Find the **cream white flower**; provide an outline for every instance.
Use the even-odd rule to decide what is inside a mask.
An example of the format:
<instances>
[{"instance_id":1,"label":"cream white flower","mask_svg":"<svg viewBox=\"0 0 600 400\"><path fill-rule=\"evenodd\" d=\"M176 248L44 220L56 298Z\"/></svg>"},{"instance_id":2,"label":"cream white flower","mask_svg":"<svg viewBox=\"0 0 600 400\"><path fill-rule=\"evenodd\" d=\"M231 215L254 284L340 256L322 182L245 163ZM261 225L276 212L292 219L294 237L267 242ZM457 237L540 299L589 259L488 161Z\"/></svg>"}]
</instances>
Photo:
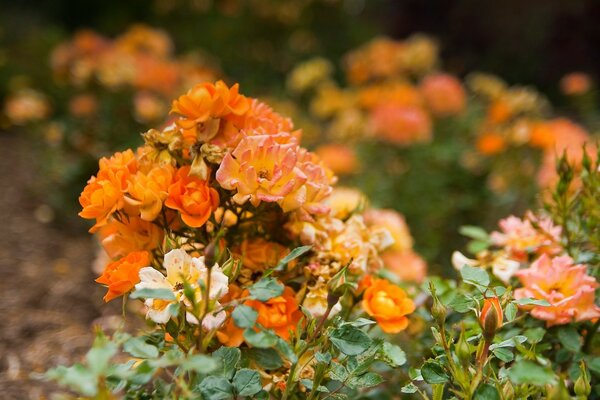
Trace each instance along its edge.
<instances>
[{"instance_id":1,"label":"cream white flower","mask_svg":"<svg viewBox=\"0 0 600 400\"><path fill-rule=\"evenodd\" d=\"M327 300L328 291L323 279L320 278L317 284L313 287L309 288L308 293L307 293L302 305L313 317L318 318L323 316L327 310L328 303ZM332 316L340 312L342 308L339 300L333 307L329 315Z\"/></svg>"},{"instance_id":2,"label":"cream white flower","mask_svg":"<svg viewBox=\"0 0 600 400\"><path fill-rule=\"evenodd\" d=\"M507 258L503 256L501 256L494 259L492 263L492 273L502 281L507 284L512 276L520 269L520 262Z\"/></svg>"},{"instance_id":3,"label":"cream white flower","mask_svg":"<svg viewBox=\"0 0 600 400\"><path fill-rule=\"evenodd\" d=\"M459 271L463 268L464 264L472 267L479 265L477 261L473 259L470 259L460 252L455 250L452 254L451 259L452 264L455 269Z\"/></svg>"},{"instance_id":4,"label":"cream white flower","mask_svg":"<svg viewBox=\"0 0 600 400\"><path fill-rule=\"evenodd\" d=\"M169 308L171 304L179 303L187 308L191 308L191 302L185 298L183 291L185 283L189 284L194 291L195 300L200 303L203 299L202 290L208 286L208 269L205 265L203 257L192 257L182 249L175 249L164 255L164 267L166 271L166 276L157 270L151 267L142 268L139 273L140 281L136 286L136 290L147 289L167 289L173 292L175 300L146 299L145 304L147 308L147 317L157 323L167 323L171 316ZM210 274L210 283L209 296L210 300L217 300L228 293L228 277L224 274L219 265L215 264L212 268ZM203 328L208 329L214 329L224 322L226 314L222 311L216 314L209 312L203 321ZM199 324L197 320L190 311L186 311L186 318L190 323ZM214 308L220 308L219 302L214 302Z\"/></svg>"}]
</instances>

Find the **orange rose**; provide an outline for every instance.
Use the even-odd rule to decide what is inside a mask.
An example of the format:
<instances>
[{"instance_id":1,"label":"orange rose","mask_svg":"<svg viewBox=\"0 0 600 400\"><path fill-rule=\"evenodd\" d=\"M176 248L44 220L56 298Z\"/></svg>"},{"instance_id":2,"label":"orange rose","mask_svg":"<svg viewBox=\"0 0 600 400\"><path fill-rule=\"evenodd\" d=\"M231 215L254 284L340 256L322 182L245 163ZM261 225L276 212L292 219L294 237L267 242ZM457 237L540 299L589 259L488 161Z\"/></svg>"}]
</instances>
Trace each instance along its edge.
<instances>
[{"instance_id":1,"label":"orange rose","mask_svg":"<svg viewBox=\"0 0 600 400\"><path fill-rule=\"evenodd\" d=\"M140 281L139 272L141 268L149 266L151 262L151 254L146 251L135 251L120 259L107 265L103 273L96 281L97 282L108 286L108 292L104 297L105 303L128 292Z\"/></svg>"},{"instance_id":2,"label":"orange rose","mask_svg":"<svg viewBox=\"0 0 600 400\"><path fill-rule=\"evenodd\" d=\"M560 84L561 90L565 95L574 96L581 95L587 93L591 89L592 83L589 75L585 73L581 72L573 72L566 75L561 79Z\"/></svg>"},{"instance_id":3,"label":"orange rose","mask_svg":"<svg viewBox=\"0 0 600 400\"><path fill-rule=\"evenodd\" d=\"M78 199L83 209L79 214L82 218L89 219L96 219L96 223L90 230L91 233L106 224L107 220L110 215L124 206L124 194L129 184L129 177L137 172L137 160L132 150L128 150L124 152L118 152L109 158L102 158L99 162L100 169L96 177L91 178Z\"/></svg>"},{"instance_id":4,"label":"orange rose","mask_svg":"<svg viewBox=\"0 0 600 400\"><path fill-rule=\"evenodd\" d=\"M273 329L277 335L286 340L289 339L290 333L296 330L297 324L302 316L302 312L300 310L293 291L290 287L285 287L284 291L281 296L270 299L264 303L257 300L247 300L244 304L253 308L258 311L258 317L257 322L267 329Z\"/></svg>"},{"instance_id":5,"label":"orange rose","mask_svg":"<svg viewBox=\"0 0 600 400\"><path fill-rule=\"evenodd\" d=\"M254 271L262 271L268 268L275 267L278 263L288 252L287 248L275 242L271 242L261 238L245 239L240 246L236 247L233 251L235 255L241 258L244 266Z\"/></svg>"},{"instance_id":6,"label":"orange rose","mask_svg":"<svg viewBox=\"0 0 600 400\"><path fill-rule=\"evenodd\" d=\"M383 331L387 333L397 333L405 329L408 325L408 319L406 315L411 313L416 309L413 301L409 298L404 290L384 279L374 279L371 284L365 291L362 303L363 308L370 316L374 317L377 322Z\"/></svg>"},{"instance_id":7,"label":"orange rose","mask_svg":"<svg viewBox=\"0 0 600 400\"><path fill-rule=\"evenodd\" d=\"M163 202L167 195L167 191L173 180L173 168L168 164L163 166L158 166L150 170L147 174L140 171L129 181L128 193L125 199L126 203L134 209L135 213L139 215L144 221L152 221L156 219L162 209Z\"/></svg>"},{"instance_id":8,"label":"orange rose","mask_svg":"<svg viewBox=\"0 0 600 400\"><path fill-rule=\"evenodd\" d=\"M174 181L168 188L168 197L165 202L165 206L180 211L182 221L189 226L197 228L205 224L213 211L218 207L219 201L219 196L217 191L209 186L207 182L189 174L191 166L186 166L179 169L176 174Z\"/></svg>"}]
</instances>

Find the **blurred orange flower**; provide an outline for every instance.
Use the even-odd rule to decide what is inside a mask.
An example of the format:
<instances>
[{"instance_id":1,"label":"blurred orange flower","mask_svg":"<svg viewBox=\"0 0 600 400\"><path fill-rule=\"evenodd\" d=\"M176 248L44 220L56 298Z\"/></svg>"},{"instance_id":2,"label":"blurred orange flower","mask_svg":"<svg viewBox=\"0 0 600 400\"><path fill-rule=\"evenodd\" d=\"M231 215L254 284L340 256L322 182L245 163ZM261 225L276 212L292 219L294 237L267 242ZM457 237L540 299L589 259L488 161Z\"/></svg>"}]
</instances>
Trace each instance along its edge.
<instances>
[{"instance_id":1,"label":"blurred orange flower","mask_svg":"<svg viewBox=\"0 0 600 400\"><path fill-rule=\"evenodd\" d=\"M507 146L506 140L503 135L495 132L486 132L477 137L476 147L481 154L489 156L503 152Z\"/></svg>"},{"instance_id":2,"label":"blurred orange flower","mask_svg":"<svg viewBox=\"0 0 600 400\"><path fill-rule=\"evenodd\" d=\"M218 207L219 201L219 196L217 191L209 186L208 182L200 179L190 174L191 166L184 166L179 169L176 174L173 182L168 189L168 196L165 202L166 207L179 211L184 223L191 227L199 227L205 224L213 211Z\"/></svg>"},{"instance_id":3,"label":"blurred orange flower","mask_svg":"<svg viewBox=\"0 0 600 400\"><path fill-rule=\"evenodd\" d=\"M410 106L398 106L391 104L384 104L375 108L371 114L371 127L375 135L386 141L396 144L404 146L414 143L429 142L432 138L432 131L430 118L424 110L418 107Z\"/></svg>"},{"instance_id":4,"label":"blurred orange flower","mask_svg":"<svg viewBox=\"0 0 600 400\"><path fill-rule=\"evenodd\" d=\"M573 72L566 75L561 79L560 83L560 87L562 91L565 95L574 96L584 94L590 90L591 86L591 80L589 75L585 73L581 72Z\"/></svg>"},{"instance_id":5,"label":"blurred orange flower","mask_svg":"<svg viewBox=\"0 0 600 400\"><path fill-rule=\"evenodd\" d=\"M290 338L290 333L295 331L298 323L303 315L296 300L294 291L289 287L286 286L282 295L271 299L265 302L261 302L257 300L247 300L244 304L253 308L258 311L258 317L257 322L267 329L273 329L277 335L286 340Z\"/></svg>"},{"instance_id":6,"label":"blurred orange flower","mask_svg":"<svg viewBox=\"0 0 600 400\"><path fill-rule=\"evenodd\" d=\"M336 174L350 174L357 171L359 163L354 150L348 146L341 144L329 144L320 146L316 149L316 153L327 167L331 169Z\"/></svg>"},{"instance_id":7,"label":"blurred orange flower","mask_svg":"<svg viewBox=\"0 0 600 400\"><path fill-rule=\"evenodd\" d=\"M108 292L104 297L105 303L128 292L140 281L139 272L141 268L149 266L151 262L151 254L146 251L135 251L122 258L107 265L103 273L96 281L97 282L108 286Z\"/></svg>"},{"instance_id":8,"label":"blurred orange flower","mask_svg":"<svg viewBox=\"0 0 600 400\"><path fill-rule=\"evenodd\" d=\"M382 330L387 333L397 333L407 328L409 322L407 316L415 310L415 306L404 290L384 279L374 279L369 287L367 287L363 295L362 306L366 313L375 318Z\"/></svg>"},{"instance_id":9,"label":"blurred orange flower","mask_svg":"<svg viewBox=\"0 0 600 400\"><path fill-rule=\"evenodd\" d=\"M413 244L413 240L406 222L403 216L394 210L388 209L368 209L364 214L364 219L367 226L371 228L380 229L386 229L392 237L395 242L388 249L402 252L412 249Z\"/></svg>"},{"instance_id":10,"label":"blurred orange flower","mask_svg":"<svg viewBox=\"0 0 600 400\"><path fill-rule=\"evenodd\" d=\"M400 251L392 251L385 251L381 256L382 259L386 268L396 275L402 282L412 282L421 283L425 279L427 272L427 265L424 259L413 251L412 250Z\"/></svg>"},{"instance_id":11,"label":"blurred orange flower","mask_svg":"<svg viewBox=\"0 0 600 400\"><path fill-rule=\"evenodd\" d=\"M421 89L427 105L434 115L441 116L445 116L456 115L460 113L465 109L466 103L466 93L460 81L454 76L447 74L440 73L429 75L424 78L421 84Z\"/></svg>"}]
</instances>

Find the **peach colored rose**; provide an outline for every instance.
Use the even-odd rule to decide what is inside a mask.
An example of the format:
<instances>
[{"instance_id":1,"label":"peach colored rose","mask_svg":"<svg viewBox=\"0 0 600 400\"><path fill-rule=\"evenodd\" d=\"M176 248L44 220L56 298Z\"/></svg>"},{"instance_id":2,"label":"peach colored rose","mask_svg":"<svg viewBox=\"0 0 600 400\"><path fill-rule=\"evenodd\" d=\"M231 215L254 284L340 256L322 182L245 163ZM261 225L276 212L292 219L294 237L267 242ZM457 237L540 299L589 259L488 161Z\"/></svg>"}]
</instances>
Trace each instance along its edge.
<instances>
[{"instance_id":1,"label":"peach colored rose","mask_svg":"<svg viewBox=\"0 0 600 400\"><path fill-rule=\"evenodd\" d=\"M412 313L415 309L413 301L409 298L404 290L384 279L374 279L371 285L367 287L363 295L362 306L367 314L374 317L381 329L387 333L397 333L407 328L409 323L407 315Z\"/></svg>"},{"instance_id":2,"label":"peach colored rose","mask_svg":"<svg viewBox=\"0 0 600 400\"><path fill-rule=\"evenodd\" d=\"M528 253L545 252L552 254L556 254L560 249L559 243L562 230L560 226L555 226L549 218L538 218L529 212L523 220L513 215L499 221L500 231L495 231L491 233L490 237L494 245L505 248L513 259L526 261ZM532 223L533 221L537 225L537 229Z\"/></svg>"},{"instance_id":3,"label":"peach colored rose","mask_svg":"<svg viewBox=\"0 0 600 400\"><path fill-rule=\"evenodd\" d=\"M131 252L145 250L150 251L160 246L164 235L163 230L157 225L151 222L145 221L138 217L130 216L121 222L111 218L98 232L99 238L102 246L110 258L114 259L125 256Z\"/></svg>"},{"instance_id":4,"label":"peach colored rose","mask_svg":"<svg viewBox=\"0 0 600 400\"><path fill-rule=\"evenodd\" d=\"M213 211L215 211L219 203L219 196L217 191L209 186L208 182L200 179L190 174L190 166L184 166L177 171L173 182L168 189L168 196L165 202L166 207L179 211L181 218L186 225L197 228L205 224Z\"/></svg>"},{"instance_id":5,"label":"peach colored rose","mask_svg":"<svg viewBox=\"0 0 600 400\"><path fill-rule=\"evenodd\" d=\"M108 292L104 297L105 303L128 292L140 281L139 272L141 268L149 266L151 262L151 254L146 251L135 251L120 259L107 265L102 275L95 281L108 286Z\"/></svg>"},{"instance_id":6,"label":"peach colored rose","mask_svg":"<svg viewBox=\"0 0 600 400\"><path fill-rule=\"evenodd\" d=\"M571 96L575 96L587 93L590 90L592 83L589 75L585 73L581 72L573 72L566 75L561 79L560 83L560 87L562 91L565 95Z\"/></svg>"},{"instance_id":7,"label":"peach colored rose","mask_svg":"<svg viewBox=\"0 0 600 400\"><path fill-rule=\"evenodd\" d=\"M216 179L223 188L236 191L233 200L240 205L249 200L256 208L262 201L269 202L282 202L285 198L291 207L303 203L303 198L291 199L286 197L293 193L302 194L297 192L307 179L306 174L298 167L298 146L294 144L280 144L270 135L245 136L232 153L226 154L216 174ZM285 206L284 211L290 211Z\"/></svg>"},{"instance_id":8,"label":"peach colored rose","mask_svg":"<svg viewBox=\"0 0 600 400\"><path fill-rule=\"evenodd\" d=\"M545 254L531 264L530 268L518 271L516 275L524 287L515 290L515 299L530 298L549 301L550 306L525 306L535 318L545 320L548 326L565 324L575 321L582 321L600 318L600 308L595 303L595 290L599 285L594 277L587 275L585 265L575 264L569 256L562 256L551 258Z\"/></svg>"}]
</instances>

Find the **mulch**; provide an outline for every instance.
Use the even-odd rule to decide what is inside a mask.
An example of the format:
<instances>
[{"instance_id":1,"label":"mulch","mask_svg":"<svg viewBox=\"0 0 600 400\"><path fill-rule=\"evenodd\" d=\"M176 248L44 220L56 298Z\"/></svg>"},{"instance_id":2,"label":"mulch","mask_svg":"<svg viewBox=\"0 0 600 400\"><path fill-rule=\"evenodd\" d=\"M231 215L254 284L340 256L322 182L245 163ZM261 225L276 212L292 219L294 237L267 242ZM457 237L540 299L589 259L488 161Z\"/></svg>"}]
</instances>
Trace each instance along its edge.
<instances>
[{"instance_id":1,"label":"mulch","mask_svg":"<svg viewBox=\"0 0 600 400\"><path fill-rule=\"evenodd\" d=\"M61 225L59 221L48 222L47 211L41 195L32 190L38 180L44 178L35 162L36 158L29 149L27 137L9 132L0 132L0 264L0 397L7 400L18 399L47 399L59 390L55 384L41 380L36 376L52 367L80 361L91 345L95 325L113 326L121 313L119 301L107 305L102 302L103 288L93 282L96 276L91 267L97 250L92 238L83 229L74 230Z\"/></svg>"}]
</instances>

